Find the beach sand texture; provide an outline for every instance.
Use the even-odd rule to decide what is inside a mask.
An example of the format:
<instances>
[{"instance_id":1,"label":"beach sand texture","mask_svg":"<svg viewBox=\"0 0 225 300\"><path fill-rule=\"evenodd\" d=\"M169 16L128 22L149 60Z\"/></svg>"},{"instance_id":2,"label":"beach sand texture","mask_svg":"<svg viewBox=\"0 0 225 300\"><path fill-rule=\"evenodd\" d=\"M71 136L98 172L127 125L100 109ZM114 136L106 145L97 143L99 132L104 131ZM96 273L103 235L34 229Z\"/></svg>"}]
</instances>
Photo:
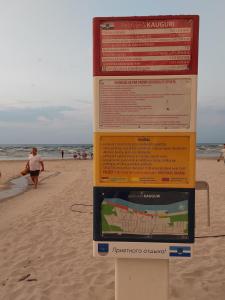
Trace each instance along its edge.
<instances>
[{"instance_id":1,"label":"beach sand texture","mask_svg":"<svg viewBox=\"0 0 225 300\"><path fill-rule=\"evenodd\" d=\"M110 259L92 258L92 161L56 160L45 162L46 170L40 177L41 181L37 191L31 187L24 193L13 198L1 201L0 206L0 300L114 300L114 261ZM178 260L170 262L170 292L169 300L225 300L225 237L197 239L194 248L194 258L190 260ZM196 208L196 236L225 234L225 167L223 163L212 160L202 159L197 161L197 180L203 180L208 182L210 187L211 209L211 228L207 226L207 204L205 191L197 191ZM9 179L17 175L23 168L25 162L16 161L12 162L0 162L0 169L2 173L1 186ZM91 206L72 206L76 203L80 203ZM72 210L79 210L79 213Z\"/></svg>"}]
</instances>

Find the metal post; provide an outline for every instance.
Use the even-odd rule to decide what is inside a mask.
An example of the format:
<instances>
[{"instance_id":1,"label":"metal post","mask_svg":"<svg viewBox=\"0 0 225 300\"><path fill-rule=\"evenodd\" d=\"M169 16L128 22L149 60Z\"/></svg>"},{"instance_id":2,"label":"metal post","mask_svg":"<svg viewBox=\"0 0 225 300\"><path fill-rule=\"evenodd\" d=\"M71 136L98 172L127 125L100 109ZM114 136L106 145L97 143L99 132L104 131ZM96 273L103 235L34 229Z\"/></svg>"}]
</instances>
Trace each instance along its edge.
<instances>
[{"instance_id":1,"label":"metal post","mask_svg":"<svg viewBox=\"0 0 225 300\"><path fill-rule=\"evenodd\" d=\"M115 268L115 300L168 300L169 274L169 260L165 259L116 259Z\"/></svg>"},{"instance_id":2,"label":"metal post","mask_svg":"<svg viewBox=\"0 0 225 300\"><path fill-rule=\"evenodd\" d=\"M207 192L207 204L208 214L207 212L208 220L208 226L210 227L211 222L210 217L211 213L210 212L210 201L209 190L209 186L208 182L204 181L196 181L196 190L206 190Z\"/></svg>"}]
</instances>

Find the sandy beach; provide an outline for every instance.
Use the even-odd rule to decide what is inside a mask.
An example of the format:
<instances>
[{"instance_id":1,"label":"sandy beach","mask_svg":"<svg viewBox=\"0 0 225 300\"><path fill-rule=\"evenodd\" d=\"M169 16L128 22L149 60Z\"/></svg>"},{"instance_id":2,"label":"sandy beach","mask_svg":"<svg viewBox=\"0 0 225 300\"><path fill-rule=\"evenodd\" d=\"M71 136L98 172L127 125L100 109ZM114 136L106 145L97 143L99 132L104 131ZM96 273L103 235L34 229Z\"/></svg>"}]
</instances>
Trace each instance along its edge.
<instances>
[{"instance_id":1,"label":"sandy beach","mask_svg":"<svg viewBox=\"0 0 225 300\"><path fill-rule=\"evenodd\" d=\"M84 160L50 160L45 162L46 170L40 177L40 184L36 190L30 186L26 192L15 197L0 202L0 299L7 300L108 300L114 300L114 261L110 259L98 259L92 257L92 161ZM225 237L196 238L194 249L194 258L188 261L179 260L170 262L170 295L169 300L223 300L225 296ZM206 191L196 191L196 236L225 235L225 164L211 159L199 159L197 163L197 180L208 181L210 189L211 215L211 227L207 223L207 210ZM24 161L14 161L6 162L0 161L0 168L2 175L0 185L1 189L8 180L17 176L24 166Z\"/></svg>"}]
</instances>

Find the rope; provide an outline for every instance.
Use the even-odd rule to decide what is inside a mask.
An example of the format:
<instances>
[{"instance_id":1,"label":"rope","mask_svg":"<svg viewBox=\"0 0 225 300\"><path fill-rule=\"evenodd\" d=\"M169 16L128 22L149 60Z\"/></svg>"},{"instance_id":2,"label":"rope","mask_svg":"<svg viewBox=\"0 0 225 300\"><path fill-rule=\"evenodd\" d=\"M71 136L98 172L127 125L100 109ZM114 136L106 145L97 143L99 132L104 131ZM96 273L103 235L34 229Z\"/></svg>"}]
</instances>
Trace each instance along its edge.
<instances>
[{"instance_id":1,"label":"rope","mask_svg":"<svg viewBox=\"0 0 225 300\"><path fill-rule=\"evenodd\" d=\"M71 211L81 213L88 213L93 214L93 212L83 211L75 209L72 208L75 206L80 206L89 207L93 207L93 205L84 204L80 203L75 203L70 206Z\"/></svg>"}]
</instances>

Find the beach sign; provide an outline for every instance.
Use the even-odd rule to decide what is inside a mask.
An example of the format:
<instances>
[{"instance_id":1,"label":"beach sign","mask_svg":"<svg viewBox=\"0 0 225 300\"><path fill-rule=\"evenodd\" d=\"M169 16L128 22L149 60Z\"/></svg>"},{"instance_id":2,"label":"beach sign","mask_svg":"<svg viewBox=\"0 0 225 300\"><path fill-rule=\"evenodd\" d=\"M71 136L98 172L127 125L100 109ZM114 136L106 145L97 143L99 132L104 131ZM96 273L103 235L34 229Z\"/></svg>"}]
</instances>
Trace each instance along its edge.
<instances>
[{"instance_id":1,"label":"beach sign","mask_svg":"<svg viewBox=\"0 0 225 300\"><path fill-rule=\"evenodd\" d=\"M198 64L198 41L199 17L191 15L175 16L117 17L99 17L93 19L94 51L93 61L94 101L94 219L94 255L107 257L146 258L191 258L194 239L195 173L196 125L197 84ZM114 249L130 249L125 251Z\"/></svg>"},{"instance_id":2,"label":"beach sign","mask_svg":"<svg viewBox=\"0 0 225 300\"><path fill-rule=\"evenodd\" d=\"M94 88L94 185L93 193L94 203L94 237L93 252L96 257L115 257L115 299L148 300L150 294L152 299L167 300L169 283L169 259L190 259L192 255L192 246L194 241L195 205L195 156L198 50L198 38L199 16L108 17L94 18L93 24L94 58L93 64ZM146 258L145 262L139 258Z\"/></svg>"}]
</instances>

